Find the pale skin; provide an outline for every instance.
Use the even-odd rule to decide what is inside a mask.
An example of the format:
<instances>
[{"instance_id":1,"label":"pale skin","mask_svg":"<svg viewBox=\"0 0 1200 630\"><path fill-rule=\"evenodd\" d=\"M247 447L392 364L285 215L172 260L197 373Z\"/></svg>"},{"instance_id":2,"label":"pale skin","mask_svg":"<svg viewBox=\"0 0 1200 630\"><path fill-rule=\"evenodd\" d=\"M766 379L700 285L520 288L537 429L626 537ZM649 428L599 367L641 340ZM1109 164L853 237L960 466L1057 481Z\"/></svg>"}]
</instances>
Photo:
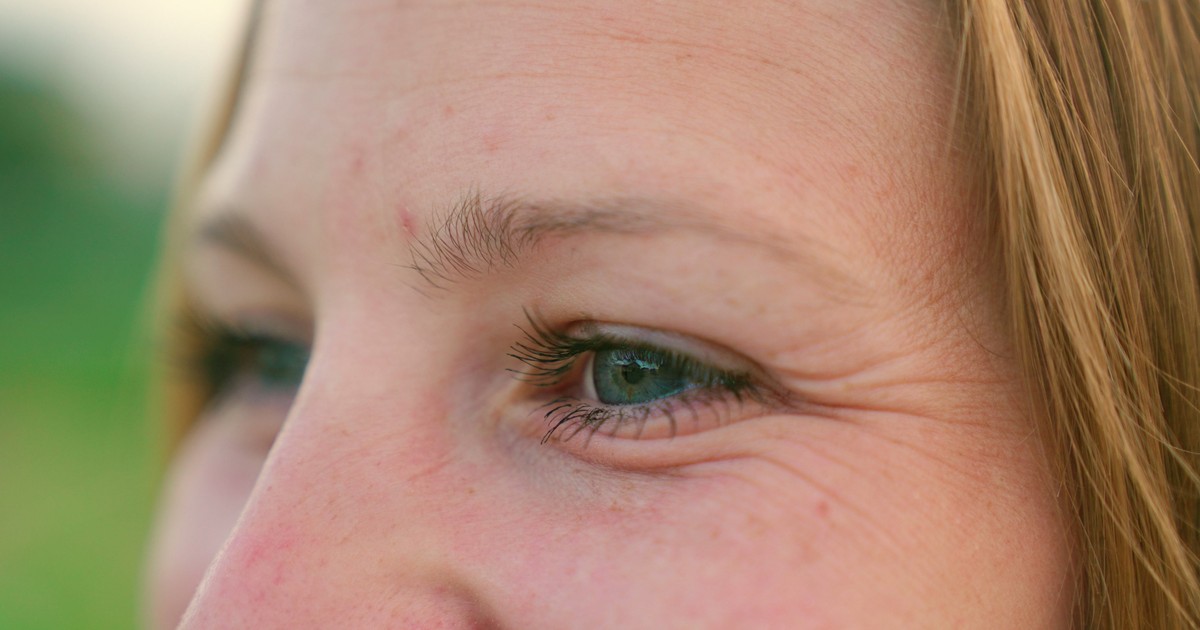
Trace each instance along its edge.
<instances>
[{"instance_id":1,"label":"pale skin","mask_svg":"<svg viewBox=\"0 0 1200 630\"><path fill-rule=\"evenodd\" d=\"M398 2L268 1L238 116L187 217L186 284L198 306L218 320L247 322L313 348L299 392L255 391L251 384L223 394L196 423L172 466L151 562L149 608L155 626L213 627L792 628L1062 628L1071 620L1072 542L1004 324L1003 304L968 142L952 126L954 51L937 3L879 1ZM755 400L645 412L639 421L546 436L545 393L509 373L526 311L565 333L599 325L752 375L768 393ZM498 258L464 268L428 255L451 208L474 195L512 199L517 224L549 226ZM262 250L250 251L212 225L254 225ZM579 368L558 385L585 399L590 368Z\"/></svg>"}]
</instances>

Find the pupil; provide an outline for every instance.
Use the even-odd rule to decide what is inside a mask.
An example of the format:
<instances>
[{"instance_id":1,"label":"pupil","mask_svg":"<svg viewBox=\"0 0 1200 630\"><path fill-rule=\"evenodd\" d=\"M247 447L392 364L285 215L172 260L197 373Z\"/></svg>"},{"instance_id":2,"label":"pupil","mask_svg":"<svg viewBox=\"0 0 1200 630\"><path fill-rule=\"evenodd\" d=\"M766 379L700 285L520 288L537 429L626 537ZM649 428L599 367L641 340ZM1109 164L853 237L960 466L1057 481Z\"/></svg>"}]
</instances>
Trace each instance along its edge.
<instances>
[{"instance_id":1,"label":"pupil","mask_svg":"<svg viewBox=\"0 0 1200 630\"><path fill-rule=\"evenodd\" d=\"M277 342L269 342L264 344L254 359L257 364L255 367L260 377L266 385L282 387L295 387L303 377L308 357L307 349L294 344Z\"/></svg>"},{"instance_id":2,"label":"pupil","mask_svg":"<svg viewBox=\"0 0 1200 630\"><path fill-rule=\"evenodd\" d=\"M640 365L634 364L622 366L622 376L625 381L631 385L635 385L642 381L645 377L647 370L643 369Z\"/></svg>"}]
</instances>

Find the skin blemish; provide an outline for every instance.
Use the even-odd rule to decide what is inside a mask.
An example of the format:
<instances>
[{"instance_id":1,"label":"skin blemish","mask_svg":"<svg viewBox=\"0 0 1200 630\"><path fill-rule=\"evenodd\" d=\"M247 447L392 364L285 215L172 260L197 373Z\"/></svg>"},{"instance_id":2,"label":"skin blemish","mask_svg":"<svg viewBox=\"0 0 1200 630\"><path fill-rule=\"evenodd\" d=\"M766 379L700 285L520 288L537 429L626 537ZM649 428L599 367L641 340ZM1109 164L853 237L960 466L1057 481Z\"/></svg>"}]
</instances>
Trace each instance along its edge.
<instances>
[{"instance_id":1,"label":"skin blemish","mask_svg":"<svg viewBox=\"0 0 1200 630\"><path fill-rule=\"evenodd\" d=\"M494 154L500 150L507 140L506 135L503 131L497 130L493 130L486 133L482 136L482 149L488 154Z\"/></svg>"},{"instance_id":2,"label":"skin blemish","mask_svg":"<svg viewBox=\"0 0 1200 630\"><path fill-rule=\"evenodd\" d=\"M400 224L403 228L409 239L417 239L417 227L416 220L411 211L406 206L402 205L398 209L398 215L400 220Z\"/></svg>"}]
</instances>

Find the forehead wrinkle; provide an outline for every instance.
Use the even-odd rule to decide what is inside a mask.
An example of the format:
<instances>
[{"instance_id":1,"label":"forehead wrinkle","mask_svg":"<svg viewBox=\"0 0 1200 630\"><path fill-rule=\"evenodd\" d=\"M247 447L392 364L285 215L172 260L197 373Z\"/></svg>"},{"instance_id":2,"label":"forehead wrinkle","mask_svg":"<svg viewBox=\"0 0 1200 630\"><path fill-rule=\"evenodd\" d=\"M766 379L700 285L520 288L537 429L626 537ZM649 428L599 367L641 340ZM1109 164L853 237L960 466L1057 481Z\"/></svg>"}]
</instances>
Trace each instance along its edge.
<instances>
[{"instance_id":1,"label":"forehead wrinkle","mask_svg":"<svg viewBox=\"0 0 1200 630\"><path fill-rule=\"evenodd\" d=\"M471 11L500 11L479 35L494 36L504 50L479 58L463 59L473 71L448 82L477 82L489 79L567 79L576 78L625 81L627 77L613 75L613 63L596 63L598 57L618 61L639 60L634 67L643 67L648 54L677 70L686 69L703 79L716 69L742 80L764 68L770 75L793 74L807 80L836 78L844 69L840 63L821 62L817 50L849 61L850 44L800 36L801 29L785 27L790 24L842 22L850 26L865 21L853 11L837 11L787 2L760 2L756 9L779 14L764 34L759 27L754 38L744 37L746 29L755 25L736 17L745 8L699 9L680 1L640 6L635 12L626 7L560 2L352 2L321 10L348 14L381 30L391 20L413 21L411 13L434 15L441 30L454 33L470 24L456 13L469 7ZM296 67L269 66L272 73L286 79L315 80L342 77L374 81L381 67L396 68L395 64L378 65L359 58L338 63L343 56L325 54L317 64L307 57ZM447 77L431 77L424 70L443 67L439 64L425 64L408 70L408 89L445 87ZM406 48L397 57L381 54L373 59L411 58L416 49ZM846 28L846 33L857 39L853 44L871 46L870 37L858 42L855 28ZM363 36L347 40L358 50L366 46ZM763 78L765 85L780 86L781 77ZM517 25L524 38L508 37ZM546 18L545 14L556 16L561 24Z\"/></svg>"},{"instance_id":2,"label":"forehead wrinkle","mask_svg":"<svg viewBox=\"0 0 1200 630\"><path fill-rule=\"evenodd\" d=\"M851 281L846 274L815 254L820 244L805 237L782 237L768 229L740 230L711 219L692 205L676 200L636 197L619 197L571 200L556 199L536 200L510 195L485 196L476 189L464 195L444 212L436 213L430 231L410 243L411 269L421 276L430 288L446 290L461 282L475 280L518 265L522 256L548 237L594 233L636 236L679 231L702 234L723 241L748 245L786 263L802 266L823 282L831 280L842 286L850 286Z\"/></svg>"}]
</instances>

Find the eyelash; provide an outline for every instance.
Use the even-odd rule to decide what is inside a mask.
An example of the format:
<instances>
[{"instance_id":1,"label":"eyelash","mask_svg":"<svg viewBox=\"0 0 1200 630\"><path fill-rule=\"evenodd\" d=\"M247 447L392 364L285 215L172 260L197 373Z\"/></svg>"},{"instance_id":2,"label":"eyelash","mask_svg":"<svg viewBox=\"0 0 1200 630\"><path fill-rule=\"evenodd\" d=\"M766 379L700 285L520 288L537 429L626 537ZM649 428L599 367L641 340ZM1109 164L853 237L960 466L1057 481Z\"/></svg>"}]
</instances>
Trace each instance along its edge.
<instances>
[{"instance_id":1,"label":"eyelash","mask_svg":"<svg viewBox=\"0 0 1200 630\"><path fill-rule=\"evenodd\" d=\"M669 424L671 437L676 434L677 424L676 416L685 412L697 423L702 412L714 413L719 423L728 417L731 404L741 405L747 402L766 404L771 401L771 390L755 380L749 372L714 368L682 353L602 333L577 338L554 328L526 310L527 327L517 326L525 338L512 346L508 355L522 363L521 367L508 370L519 379L541 388L553 388L560 385L574 371L584 355L606 350L627 348L652 350L662 355L674 366L684 368L699 386L659 399L643 403L624 405L595 404L574 396L556 397L540 406L548 428L540 441L544 444L559 434L565 442L584 432L588 439L606 425L613 426L613 433L625 426L636 425L635 437L640 437L645 423L655 416L664 416Z\"/></svg>"}]
</instances>

